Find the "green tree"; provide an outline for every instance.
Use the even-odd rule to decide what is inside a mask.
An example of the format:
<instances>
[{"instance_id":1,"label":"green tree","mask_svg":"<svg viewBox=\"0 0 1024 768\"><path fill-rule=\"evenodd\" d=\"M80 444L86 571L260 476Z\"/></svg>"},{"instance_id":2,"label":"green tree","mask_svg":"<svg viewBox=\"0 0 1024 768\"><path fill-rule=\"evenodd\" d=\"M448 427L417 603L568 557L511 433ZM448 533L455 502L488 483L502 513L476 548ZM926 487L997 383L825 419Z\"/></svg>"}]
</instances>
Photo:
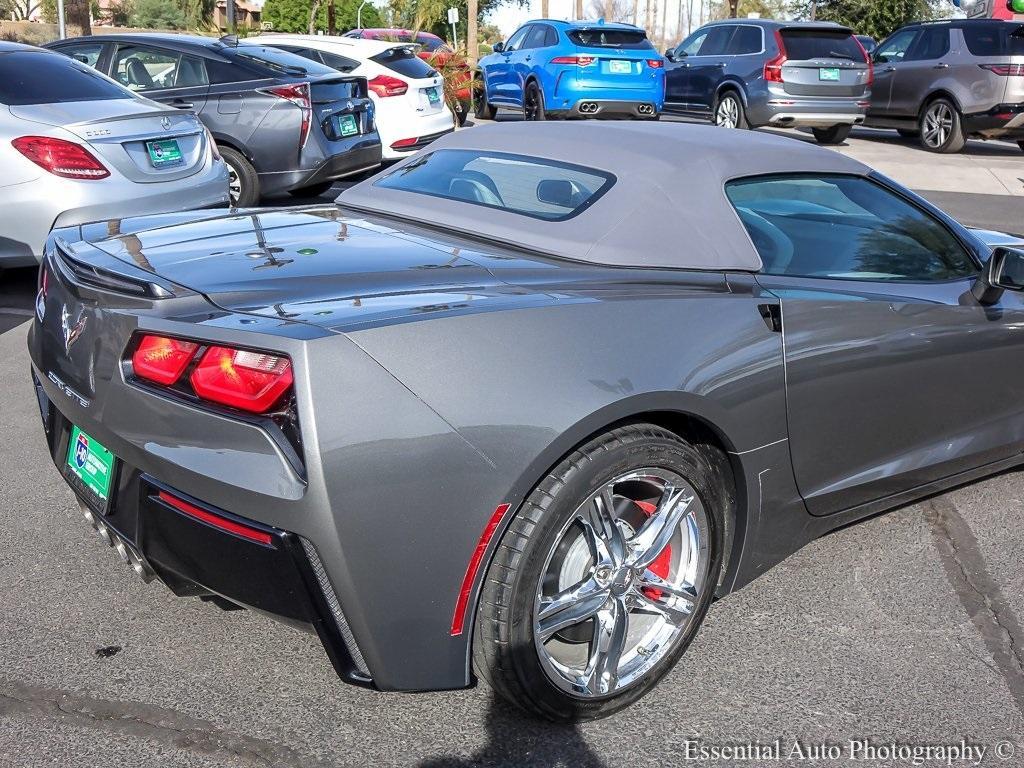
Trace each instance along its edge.
<instances>
[{"instance_id":1,"label":"green tree","mask_svg":"<svg viewBox=\"0 0 1024 768\"><path fill-rule=\"evenodd\" d=\"M312 4L310 0L267 0L263 8L261 19L272 24L274 30L279 32L308 33L309 19ZM362 0L335 0L335 27L338 32L343 32L356 27L357 10ZM362 23L365 28L382 27L383 22L379 11L371 2L362 7ZM316 17L315 29L326 32L328 28L328 1L324 0L320 4Z\"/></svg>"},{"instance_id":2,"label":"green tree","mask_svg":"<svg viewBox=\"0 0 1024 768\"><path fill-rule=\"evenodd\" d=\"M173 0L136 0L134 12L131 17L132 26L141 28L162 29L185 29L187 25L185 10L180 3Z\"/></svg>"},{"instance_id":3,"label":"green tree","mask_svg":"<svg viewBox=\"0 0 1024 768\"><path fill-rule=\"evenodd\" d=\"M792 8L798 17L807 19L813 17L818 20L837 22L849 26L859 34L866 34L881 40L903 25L915 21L929 20L941 17L945 11L941 0L796 0Z\"/></svg>"}]
</instances>

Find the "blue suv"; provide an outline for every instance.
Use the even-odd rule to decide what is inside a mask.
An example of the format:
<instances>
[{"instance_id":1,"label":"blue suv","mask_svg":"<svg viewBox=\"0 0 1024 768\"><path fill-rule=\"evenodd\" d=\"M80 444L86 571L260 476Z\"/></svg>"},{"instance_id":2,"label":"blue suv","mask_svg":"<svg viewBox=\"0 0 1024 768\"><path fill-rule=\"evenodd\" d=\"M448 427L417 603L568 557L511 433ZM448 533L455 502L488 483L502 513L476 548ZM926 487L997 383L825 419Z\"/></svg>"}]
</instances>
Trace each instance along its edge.
<instances>
[{"instance_id":1,"label":"blue suv","mask_svg":"<svg viewBox=\"0 0 1024 768\"><path fill-rule=\"evenodd\" d=\"M644 30L628 24L578 21L572 22L544 19L529 22L518 29L506 42L494 45L494 53L480 60L473 91L475 116L479 119L494 119L498 106L522 110L527 120L542 120L560 117L632 117L644 119L659 119L665 95L664 59L655 51Z\"/></svg>"}]
</instances>

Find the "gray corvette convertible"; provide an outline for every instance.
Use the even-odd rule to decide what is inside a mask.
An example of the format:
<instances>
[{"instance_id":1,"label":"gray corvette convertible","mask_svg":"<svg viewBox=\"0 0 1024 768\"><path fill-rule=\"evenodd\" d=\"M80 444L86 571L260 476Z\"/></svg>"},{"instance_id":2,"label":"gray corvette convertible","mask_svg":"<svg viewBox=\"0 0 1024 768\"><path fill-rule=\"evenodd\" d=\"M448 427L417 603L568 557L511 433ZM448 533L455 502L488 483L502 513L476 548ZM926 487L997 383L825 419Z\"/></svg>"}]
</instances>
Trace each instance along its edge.
<instances>
[{"instance_id":1,"label":"gray corvette convertible","mask_svg":"<svg viewBox=\"0 0 1024 768\"><path fill-rule=\"evenodd\" d=\"M29 341L33 377L50 454L93 526L142 577L228 608L246 606L316 632L341 679L390 692L471 686L477 676L530 713L559 721L605 716L642 697L682 657L714 600L737 590L814 538L860 518L1024 461L1024 333L1024 241L966 229L912 193L847 157L794 140L676 123L504 124L459 132L343 193L335 205L299 209L192 213L122 220L54 231L47 246Z\"/></svg>"}]
</instances>

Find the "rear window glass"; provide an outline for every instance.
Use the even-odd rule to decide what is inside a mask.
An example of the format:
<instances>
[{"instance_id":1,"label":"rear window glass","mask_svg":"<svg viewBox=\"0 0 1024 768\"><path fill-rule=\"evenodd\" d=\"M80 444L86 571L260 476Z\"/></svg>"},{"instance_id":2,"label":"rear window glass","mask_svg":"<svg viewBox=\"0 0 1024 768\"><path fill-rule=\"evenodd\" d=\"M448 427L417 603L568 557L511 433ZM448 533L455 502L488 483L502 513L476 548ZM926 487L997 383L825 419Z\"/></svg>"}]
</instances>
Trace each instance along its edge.
<instances>
[{"instance_id":1,"label":"rear window glass","mask_svg":"<svg viewBox=\"0 0 1024 768\"><path fill-rule=\"evenodd\" d=\"M985 57L1015 55L1024 55L1024 25L1017 25L1004 22L1000 22L992 24L966 24L961 28L969 51L976 56Z\"/></svg>"},{"instance_id":2,"label":"rear window glass","mask_svg":"<svg viewBox=\"0 0 1024 768\"><path fill-rule=\"evenodd\" d=\"M0 54L0 103L7 105L27 105L132 98L129 92L102 76L95 70L62 54L26 51Z\"/></svg>"},{"instance_id":3,"label":"rear window glass","mask_svg":"<svg viewBox=\"0 0 1024 768\"><path fill-rule=\"evenodd\" d=\"M591 29L576 29L568 31L567 35L571 42L578 46L583 47L641 49L654 49L643 30L625 30L593 28Z\"/></svg>"},{"instance_id":4,"label":"rear window glass","mask_svg":"<svg viewBox=\"0 0 1024 768\"><path fill-rule=\"evenodd\" d=\"M493 208L549 221L561 221L573 217L591 205L613 185L615 176L599 170L522 155L464 150L444 149L427 154L375 182L374 186L411 192Z\"/></svg>"},{"instance_id":5,"label":"rear window glass","mask_svg":"<svg viewBox=\"0 0 1024 768\"><path fill-rule=\"evenodd\" d=\"M785 46L788 59L796 61L837 58L858 61L864 61L864 54L851 33L843 31L784 29L781 33Z\"/></svg>"},{"instance_id":6,"label":"rear window glass","mask_svg":"<svg viewBox=\"0 0 1024 768\"><path fill-rule=\"evenodd\" d=\"M252 45L240 45L235 51L235 56L244 63L270 70L275 73L292 74L308 74L312 75L333 74L334 70L319 63L299 56L284 50Z\"/></svg>"},{"instance_id":7,"label":"rear window glass","mask_svg":"<svg viewBox=\"0 0 1024 768\"><path fill-rule=\"evenodd\" d=\"M413 47L395 47L371 57L371 60L397 73L413 79L418 79L432 77L436 75L435 71L429 64L418 57Z\"/></svg>"}]
</instances>

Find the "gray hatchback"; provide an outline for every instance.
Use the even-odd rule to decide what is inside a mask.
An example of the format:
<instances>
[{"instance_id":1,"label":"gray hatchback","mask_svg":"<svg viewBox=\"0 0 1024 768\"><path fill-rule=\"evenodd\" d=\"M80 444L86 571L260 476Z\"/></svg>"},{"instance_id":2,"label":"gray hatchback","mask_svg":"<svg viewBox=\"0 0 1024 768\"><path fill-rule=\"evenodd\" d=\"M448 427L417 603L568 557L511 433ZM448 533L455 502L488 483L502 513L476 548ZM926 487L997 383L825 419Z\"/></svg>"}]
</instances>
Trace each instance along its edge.
<instances>
[{"instance_id":1,"label":"gray hatchback","mask_svg":"<svg viewBox=\"0 0 1024 768\"><path fill-rule=\"evenodd\" d=\"M767 126L790 127L810 127L819 143L832 144L844 142L853 125L863 123L869 102L873 73L870 59L850 29L834 24L745 19L710 23L697 30L676 47L666 51L666 112L679 112L709 117L718 126L736 128Z\"/></svg>"},{"instance_id":2,"label":"gray hatchback","mask_svg":"<svg viewBox=\"0 0 1024 768\"><path fill-rule=\"evenodd\" d=\"M969 135L1017 141L1024 150L1024 24L997 20L978 19L914 24L900 29L879 45L874 54L877 77L867 123L873 127L896 128L903 137L919 137L922 146L929 151L948 153L961 151Z\"/></svg>"}]
</instances>

